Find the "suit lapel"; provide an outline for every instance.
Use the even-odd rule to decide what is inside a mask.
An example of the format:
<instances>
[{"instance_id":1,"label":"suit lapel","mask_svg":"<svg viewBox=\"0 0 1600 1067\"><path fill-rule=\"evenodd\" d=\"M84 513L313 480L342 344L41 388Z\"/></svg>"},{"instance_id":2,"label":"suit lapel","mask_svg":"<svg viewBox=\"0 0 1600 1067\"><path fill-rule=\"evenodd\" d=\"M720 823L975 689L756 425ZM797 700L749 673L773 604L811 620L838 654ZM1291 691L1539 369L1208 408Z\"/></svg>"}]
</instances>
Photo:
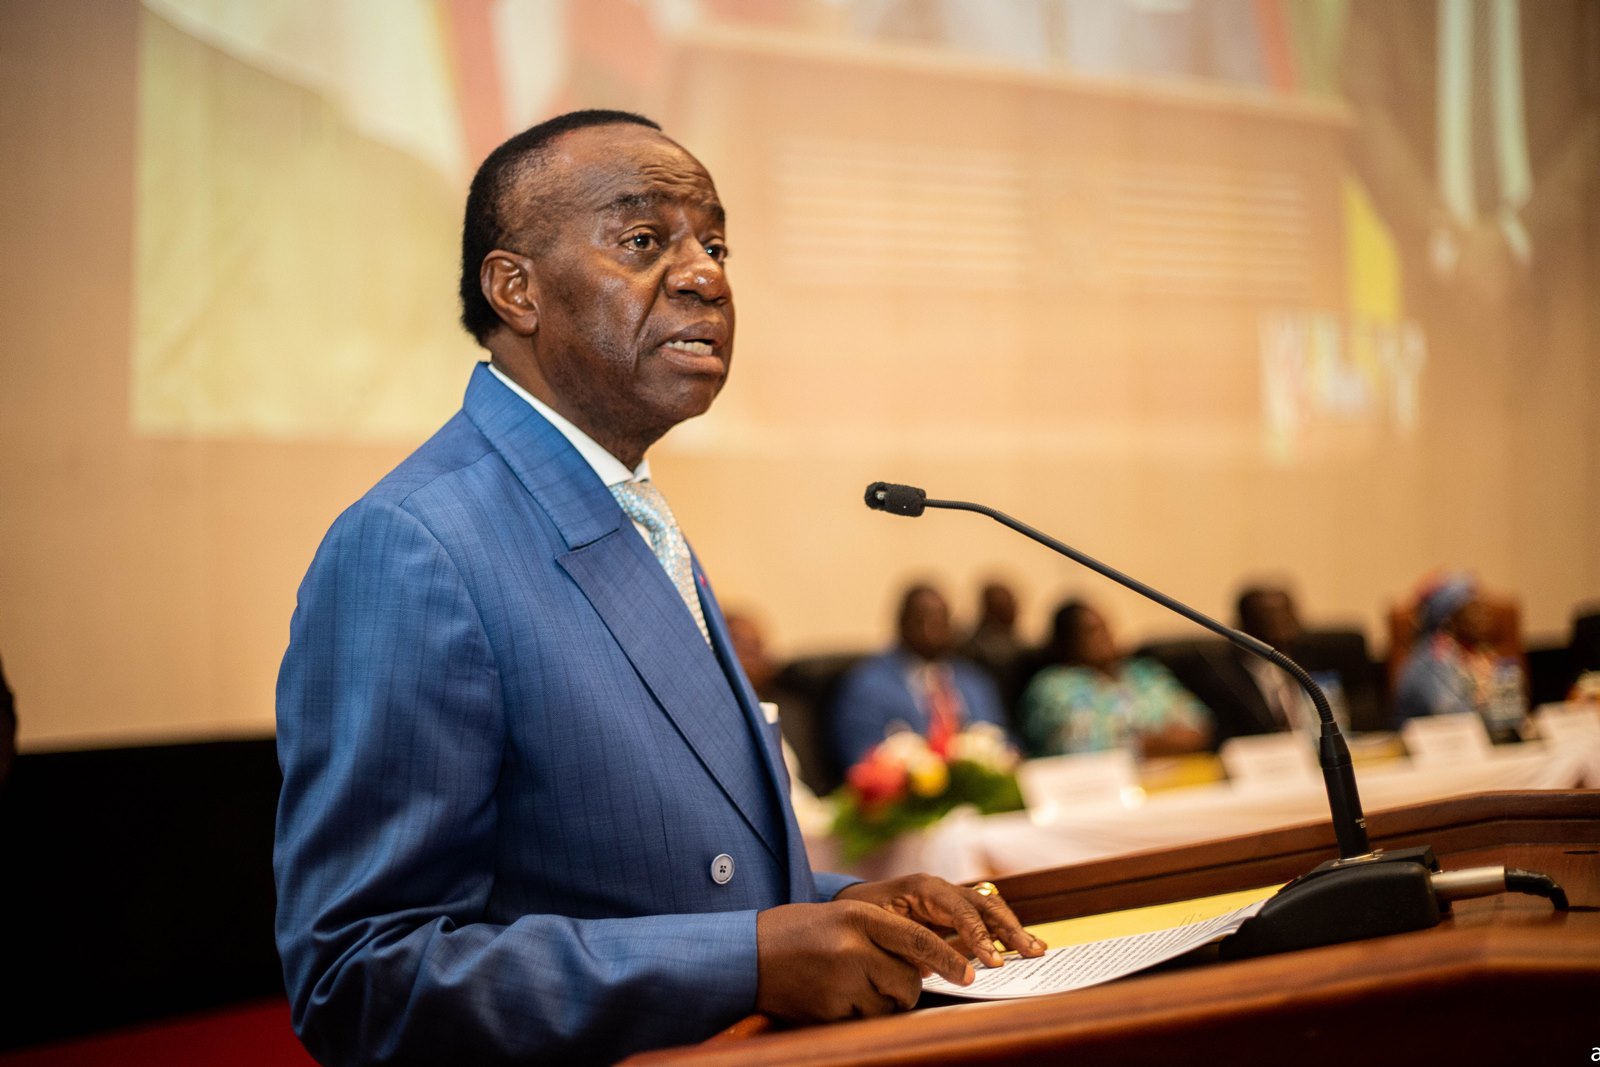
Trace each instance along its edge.
<instances>
[{"instance_id":1,"label":"suit lapel","mask_svg":"<svg viewBox=\"0 0 1600 1067\"><path fill-rule=\"evenodd\" d=\"M726 672L704 640L663 567L635 531L604 484L563 435L480 365L468 386L465 410L561 533L569 551L557 554L556 561L581 589L642 680L712 778L777 859L786 857L781 818L774 817L770 753L765 743L752 746L744 697L729 680L743 675ZM719 617L724 649L729 646Z\"/></svg>"},{"instance_id":2,"label":"suit lapel","mask_svg":"<svg viewBox=\"0 0 1600 1067\"><path fill-rule=\"evenodd\" d=\"M632 529L621 530L559 558L558 562L581 588L646 685L713 778L776 857L783 858L784 848L775 838L764 757L757 755L729 680L716 661L659 562Z\"/></svg>"},{"instance_id":3,"label":"suit lapel","mask_svg":"<svg viewBox=\"0 0 1600 1067\"><path fill-rule=\"evenodd\" d=\"M1242 660L1242 654L1229 647L1223 654L1228 656L1228 661L1231 666L1234 680L1231 688L1238 694L1239 700L1259 727L1268 732L1279 730L1279 725L1267 700L1255 677Z\"/></svg>"},{"instance_id":4,"label":"suit lapel","mask_svg":"<svg viewBox=\"0 0 1600 1067\"><path fill-rule=\"evenodd\" d=\"M721 610L708 580L695 556L694 571L703 611L717 656L727 677L732 680L738 702L756 739L770 786L775 792L788 848L791 900L803 902L815 899L816 889L803 837L799 829L789 797L789 778L780 747L768 742L769 728L758 697L737 659Z\"/></svg>"}]
</instances>

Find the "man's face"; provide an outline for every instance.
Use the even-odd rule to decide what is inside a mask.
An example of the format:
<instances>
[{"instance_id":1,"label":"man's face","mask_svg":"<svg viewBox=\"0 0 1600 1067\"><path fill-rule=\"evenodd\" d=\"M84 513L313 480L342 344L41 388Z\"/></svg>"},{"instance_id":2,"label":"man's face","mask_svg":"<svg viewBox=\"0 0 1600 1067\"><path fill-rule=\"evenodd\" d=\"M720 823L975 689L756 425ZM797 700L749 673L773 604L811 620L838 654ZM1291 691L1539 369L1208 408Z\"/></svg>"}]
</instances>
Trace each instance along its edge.
<instances>
[{"instance_id":1,"label":"man's face","mask_svg":"<svg viewBox=\"0 0 1600 1067\"><path fill-rule=\"evenodd\" d=\"M1108 626L1104 619L1092 610L1086 610L1078 617L1076 638L1079 656L1086 665L1108 671L1117 659L1115 644Z\"/></svg>"},{"instance_id":2,"label":"man's face","mask_svg":"<svg viewBox=\"0 0 1600 1067\"><path fill-rule=\"evenodd\" d=\"M545 248L531 251L538 320L532 340L534 358L555 400L551 405L623 460L634 464L648 446L677 423L705 412L724 384L732 356L734 305L725 273L724 215L711 177L695 159L656 130L630 123L571 130L553 144L549 169L534 179L539 188L550 190L559 216Z\"/></svg>"},{"instance_id":3,"label":"man's face","mask_svg":"<svg viewBox=\"0 0 1600 1067\"><path fill-rule=\"evenodd\" d=\"M982 590L982 609L985 619L1001 630L1009 633L1014 627L1018 610L1015 594L1006 586L998 584L989 584Z\"/></svg>"},{"instance_id":4,"label":"man's face","mask_svg":"<svg viewBox=\"0 0 1600 1067\"><path fill-rule=\"evenodd\" d=\"M911 597L904 610L900 622L900 637L903 645L924 660L938 660L948 653L953 639L948 605L939 593L929 590L922 590Z\"/></svg>"},{"instance_id":5,"label":"man's face","mask_svg":"<svg viewBox=\"0 0 1600 1067\"><path fill-rule=\"evenodd\" d=\"M1251 609L1244 621L1246 632L1275 648L1284 649L1300 639L1302 631L1292 599L1285 591L1272 590L1263 592L1253 598Z\"/></svg>"}]
</instances>

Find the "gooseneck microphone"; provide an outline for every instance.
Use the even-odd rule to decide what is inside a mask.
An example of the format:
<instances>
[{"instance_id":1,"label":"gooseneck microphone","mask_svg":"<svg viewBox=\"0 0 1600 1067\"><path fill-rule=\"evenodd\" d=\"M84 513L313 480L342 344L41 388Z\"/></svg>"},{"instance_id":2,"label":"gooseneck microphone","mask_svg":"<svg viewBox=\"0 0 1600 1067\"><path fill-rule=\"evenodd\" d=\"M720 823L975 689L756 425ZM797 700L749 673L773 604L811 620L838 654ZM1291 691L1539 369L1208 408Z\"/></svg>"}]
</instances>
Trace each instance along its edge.
<instances>
[{"instance_id":1,"label":"gooseneck microphone","mask_svg":"<svg viewBox=\"0 0 1600 1067\"><path fill-rule=\"evenodd\" d=\"M928 503L925 491L914 487L880 482L875 482L867 487L865 499L868 507L877 510L884 510L894 514L912 517L920 516ZM934 501L934 506L941 506L944 502Z\"/></svg>"},{"instance_id":2,"label":"gooseneck microphone","mask_svg":"<svg viewBox=\"0 0 1600 1067\"><path fill-rule=\"evenodd\" d=\"M1270 645L1226 625L1024 523L983 504L929 498L921 488L877 481L865 489L867 507L909 517L918 517L928 508L976 512L988 517L1183 616L1286 671L1310 697L1319 718L1318 756L1340 856L1291 881L1221 946L1223 956L1236 958L1422 929L1437 924L1452 899L1469 894L1453 882L1437 887L1439 864L1428 846L1387 851L1371 850L1349 751L1324 692L1301 666ZM1501 878L1500 886L1519 889L1544 876L1531 875L1516 881ZM1471 885L1494 886L1493 877L1473 879ZM1566 898L1544 893L1564 908Z\"/></svg>"}]
</instances>

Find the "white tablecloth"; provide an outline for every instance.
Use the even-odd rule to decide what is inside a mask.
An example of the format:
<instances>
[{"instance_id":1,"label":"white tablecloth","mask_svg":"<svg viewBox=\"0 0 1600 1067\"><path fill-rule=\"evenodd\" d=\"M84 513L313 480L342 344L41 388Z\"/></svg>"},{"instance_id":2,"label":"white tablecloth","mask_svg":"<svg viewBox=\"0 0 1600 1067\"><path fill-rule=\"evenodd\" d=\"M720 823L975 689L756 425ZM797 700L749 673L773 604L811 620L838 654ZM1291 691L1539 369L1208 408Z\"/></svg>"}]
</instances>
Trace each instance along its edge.
<instances>
[{"instance_id":1,"label":"white tablecloth","mask_svg":"<svg viewBox=\"0 0 1600 1067\"><path fill-rule=\"evenodd\" d=\"M1121 854L1247 834L1328 818L1327 796L1319 784L1248 790L1221 783L1154 793L1132 808L1112 803L1074 806L1043 822L1022 812L991 816L958 811L924 833L906 836L858 865L841 866L831 842L824 837L807 838L814 868L828 870L850 870L873 879L924 870L958 882L1096 860ZM1496 791L1600 787L1600 745L1552 752L1536 742L1496 750L1486 762L1420 769L1404 759L1359 768L1358 787L1366 813L1449 797Z\"/></svg>"}]
</instances>

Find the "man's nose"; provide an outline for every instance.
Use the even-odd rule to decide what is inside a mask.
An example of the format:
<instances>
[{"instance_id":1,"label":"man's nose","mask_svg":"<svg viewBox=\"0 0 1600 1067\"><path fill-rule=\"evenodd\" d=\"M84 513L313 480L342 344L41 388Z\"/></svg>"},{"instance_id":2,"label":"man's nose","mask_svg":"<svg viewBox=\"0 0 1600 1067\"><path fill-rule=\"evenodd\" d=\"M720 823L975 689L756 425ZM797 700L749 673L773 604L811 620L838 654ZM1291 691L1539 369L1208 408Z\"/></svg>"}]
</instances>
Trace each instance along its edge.
<instances>
[{"instance_id":1,"label":"man's nose","mask_svg":"<svg viewBox=\"0 0 1600 1067\"><path fill-rule=\"evenodd\" d=\"M672 292L684 295L692 295L707 303L719 304L727 301L731 294L723 264L716 259L698 242L685 242L683 249L668 274L667 283Z\"/></svg>"}]
</instances>

